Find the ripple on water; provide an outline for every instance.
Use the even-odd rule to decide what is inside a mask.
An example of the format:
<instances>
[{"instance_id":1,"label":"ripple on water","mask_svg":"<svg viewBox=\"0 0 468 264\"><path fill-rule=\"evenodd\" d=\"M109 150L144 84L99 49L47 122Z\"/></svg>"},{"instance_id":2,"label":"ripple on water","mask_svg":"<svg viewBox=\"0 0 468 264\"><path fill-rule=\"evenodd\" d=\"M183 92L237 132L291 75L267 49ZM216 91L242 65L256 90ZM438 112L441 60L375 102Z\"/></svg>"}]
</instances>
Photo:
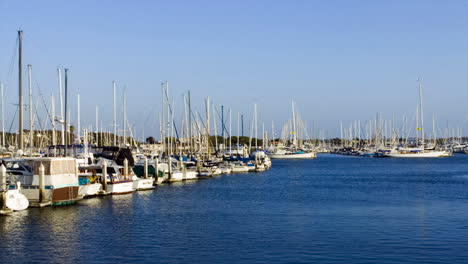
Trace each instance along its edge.
<instances>
[{"instance_id":1,"label":"ripple on water","mask_svg":"<svg viewBox=\"0 0 468 264\"><path fill-rule=\"evenodd\" d=\"M233 174L207 180L160 186L154 191L87 199L74 206L35 209L19 212L7 217L0 217L0 262L89 263L385 263L464 263L468 257L468 190L467 185L468 155L445 159L425 160L377 159L324 155L314 160L300 161L274 161L274 168L263 173Z\"/></svg>"}]
</instances>

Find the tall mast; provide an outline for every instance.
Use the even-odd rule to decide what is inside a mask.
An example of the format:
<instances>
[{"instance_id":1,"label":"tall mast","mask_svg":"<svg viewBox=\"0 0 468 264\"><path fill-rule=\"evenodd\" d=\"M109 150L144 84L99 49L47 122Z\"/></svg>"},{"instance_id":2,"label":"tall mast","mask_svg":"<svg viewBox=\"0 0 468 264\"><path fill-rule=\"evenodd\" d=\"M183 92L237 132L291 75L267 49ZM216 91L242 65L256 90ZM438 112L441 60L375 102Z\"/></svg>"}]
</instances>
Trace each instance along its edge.
<instances>
[{"instance_id":1,"label":"tall mast","mask_svg":"<svg viewBox=\"0 0 468 264\"><path fill-rule=\"evenodd\" d=\"M55 117L55 100L54 95L51 95L51 103L52 121L52 145L56 146L56 140ZM56 150L56 148L53 149Z\"/></svg>"},{"instance_id":2,"label":"tall mast","mask_svg":"<svg viewBox=\"0 0 468 264\"><path fill-rule=\"evenodd\" d=\"M209 137L210 135L210 99L211 98L207 97L205 102L206 104L206 134L207 150L208 158L210 155Z\"/></svg>"},{"instance_id":3,"label":"tall mast","mask_svg":"<svg viewBox=\"0 0 468 264\"><path fill-rule=\"evenodd\" d=\"M297 135L296 128L296 119L295 112L294 101L292 101L292 106L293 122L292 120L293 126L293 144L295 147L297 143L296 140L297 142L296 133Z\"/></svg>"},{"instance_id":4,"label":"tall mast","mask_svg":"<svg viewBox=\"0 0 468 264\"><path fill-rule=\"evenodd\" d=\"M127 119L126 114L126 87L124 88L123 101L123 130L123 134L124 140L123 138L124 147L126 144L126 123Z\"/></svg>"},{"instance_id":5,"label":"tall mast","mask_svg":"<svg viewBox=\"0 0 468 264\"><path fill-rule=\"evenodd\" d=\"M222 136L224 142L224 139L224 127L225 129L224 122L224 107L225 106L221 105L221 119L222 125L221 123L222 127L221 125L222 132L221 135L222 133L221 137ZM223 141L223 145L224 143Z\"/></svg>"},{"instance_id":6,"label":"tall mast","mask_svg":"<svg viewBox=\"0 0 468 264\"><path fill-rule=\"evenodd\" d=\"M185 93L183 96L183 102L184 110L181 124L182 130L182 138L187 140L185 142L186 146L184 147L182 140L180 145L181 147L181 152L182 154L183 150L186 150L189 145L188 139L189 141L188 132L189 129L188 124L188 118L187 103L187 99ZM188 156L188 151L186 153Z\"/></svg>"},{"instance_id":7,"label":"tall mast","mask_svg":"<svg viewBox=\"0 0 468 264\"><path fill-rule=\"evenodd\" d=\"M161 86L161 104L160 123L160 135L163 147L162 149L162 153L165 152L165 137L164 139L165 131L165 115L164 108L165 110L164 103L164 84L162 81Z\"/></svg>"},{"instance_id":8,"label":"tall mast","mask_svg":"<svg viewBox=\"0 0 468 264\"><path fill-rule=\"evenodd\" d=\"M1 109L2 127L2 147L4 147L6 146L5 137L5 132L4 115L4 88L3 84L4 83L0 84L1 94Z\"/></svg>"},{"instance_id":9,"label":"tall mast","mask_svg":"<svg viewBox=\"0 0 468 264\"><path fill-rule=\"evenodd\" d=\"M164 87L164 93L166 97L166 101L165 108L166 106L167 119L165 124L164 125L167 130L168 144L168 153L172 153L172 140L170 137L172 136L171 131L171 127L170 127L172 119L171 116L170 106L169 97L169 90L168 83L166 80Z\"/></svg>"},{"instance_id":10,"label":"tall mast","mask_svg":"<svg viewBox=\"0 0 468 264\"><path fill-rule=\"evenodd\" d=\"M28 78L29 98L29 124L30 128L29 135L29 145L30 151L32 151L33 145L33 110L32 91L32 74L31 72L32 68L31 64L29 64L27 65L28 71Z\"/></svg>"},{"instance_id":11,"label":"tall mast","mask_svg":"<svg viewBox=\"0 0 468 264\"><path fill-rule=\"evenodd\" d=\"M262 123L262 148L264 151L265 147L265 125L263 121Z\"/></svg>"},{"instance_id":12,"label":"tall mast","mask_svg":"<svg viewBox=\"0 0 468 264\"><path fill-rule=\"evenodd\" d=\"M23 104L22 83L22 35L23 31L19 29L18 33L19 45L19 61L18 65L19 75L19 150L23 150L24 146L23 145Z\"/></svg>"},{"instance_id":13,"label":"tall mast","mask_svg":"<svg viewBox=\"0 0 468 264\"><path fill-rule=\"evenodd\" d=\"M420 125L419 120L419 107L417 107L416 110L416 139L419 140L419 132L420 130L419 123ZM419 144L419 142L415 142L418 144Z\"/></svg>"},{"instance_id":14,"label":"tall mast","mask_svg":"<svg viewBox=\"0 0 468 264\"><path fill-rule=\"evenodd\" d=\"M80 116L80 95L78 92L77 97L77 135L78 143L81 143L81 126L80 121L81 123Z\"/></svg>"},{"instance_id":15,"label":"tall mast","mask_svg":"<svg viewBox=\"0 0 468 264\"><path fill-rule=\"evenodd\" d=\"M418 78L419 86L419 91L420 109L420 113L421 131L421 135L422 145L424 149L425 140L424 129L424 122L423 107L422 90L421 80L419 79Z\"/></svg>"},{"instance_id":16,"label":"tall mast","mask_svg":"<svg viewBox=\"0 0 468 264\"><path fill-rule=\"evenodd\" d=\"M271 142L270 146L273 145L273 141L275 140L275 133L274 126L274 122L272 119L272 124L271 137L270 142Z\"/></svg>"},{"instance_id":17,"label":"tall mast","mask_svg":"<svg viewBox=\"0 0 468 264\"><path fill-rule=\"evenodd\" d=\"M216 119L216 115L214 114L215 112L215 106L214 104L212 105L213 117L214 134L215 138L215 151L218 151L218 137L217 132Z\"/></svg>"},{"instance_id":18,"label":"tall mast","mask_svg":"<svg viewBox=\"0 0 468 264\"><path fill-rule=\"evenodd\" d=\"M229 147L231 153L232 150L232 112L230 108L229 109Z\"/></svg>"},{"instance_id":19,"label":"tall mast","mask_svg":"<svg viewBox=\"0 0 468 264\"><path fill-rule=\"evenodd\" d=\"M189 150L192 151L192 135L193 137L192 130L192 120L191 103L191 98L190 89L188 92L188 112L189 117L188 118L189 136L190 143L189 144Z\"/></svg>"},{"instance_id":20,"label":"tall mast","mask_svg":"<svg viewBox=\"0 0 468 264\"><path fill-rule=\"evenodd\" d=\"M116 83L117 82L113 81L113 126L114 132L113 141L113 145L116 146L117 144L117 123L116 108Z\"/></svg>"},{"instance_id":21,"label":"tall mast","mask_svg":"<svg viewBox=\"0 0 468 264\"><path fill-rule=\"evenodd\" d=\"M254 104L254 117L255 121L254 126L255 124L255 149L258 150L258 141L257 124L257 106L258 105Z\"/></svg>"},{"instance_id":22,"label":"tall mast","mask_svg":"<svg viewBox=\"0 0 468 264\"><path fill-rule=\"evenodd\" d=\"M242 113L241 118L241 136L244 137L244 116Z\"/></svg>"},{"instance_id":23,"label":"tall mast","mask_svg":"<svg viewBox=\"0 0 468 264\"><path fill-rule=\"evenodd\" d=\"M64 69L65 73L65 95L64 93L65 101L64 107L65 115L64 123L65 129L65 133L67 133L68 129L68 108L68 69ZM65 155L66 157L68 153L67 152L68 146L67 148L68 141L66 136L65 139Z\"/></svg>"},{"instance_id":24,"label":"tall mast","mask_svg":"<svg viewBox=\"0 0 468 264\"><path fill-rule=\"evenodd\" d=\"M62 78L61 69L59 68L57 69L58 73L58 77L59 91L60 112L60 116L61 130L62 131L61 136L61 144L64 145L65 143L65 129L63 121L64 117L63 103L62 84Z\"/></svg>"},{"instance_id":25,"label":"tall mast","mask_svg":"<svg viewBox=\"0 0 468 264\"><path fill-rule=\"evenodd\" d=\"M96 143L99 147L99 122L98 124L99 117L98 119L99 115L99 110L98 105L96 105L95 114L95 133L96 139Z\"/></svg>"},{"instance_id":26,"label":"tall mast","mask_svg":"<svg viewBox=\"0 0 468 264\"><path fill-rule=\"evenodd\" d=\"M238 156L238 151L240 143L240 114L238 111L237 120L237 144L236 151Z\"/></svg>"}]
</instances>

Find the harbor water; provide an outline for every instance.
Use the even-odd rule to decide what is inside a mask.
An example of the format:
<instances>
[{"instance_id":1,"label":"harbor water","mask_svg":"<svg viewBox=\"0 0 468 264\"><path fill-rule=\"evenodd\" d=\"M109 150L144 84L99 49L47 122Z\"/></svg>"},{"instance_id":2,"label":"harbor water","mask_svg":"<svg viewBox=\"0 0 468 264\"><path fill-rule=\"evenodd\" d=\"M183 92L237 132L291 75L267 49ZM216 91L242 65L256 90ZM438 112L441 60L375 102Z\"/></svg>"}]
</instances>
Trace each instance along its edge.
<instances>
[{"instance_id":1,"label":"harbor water","mask_svg":"<svg viewBox=\"0 0 468 264\"><path fill-rule=\"evenodd\" d=\"M274 160L272 169L259 173L233 174L202 180L160 186L155 190L124 195L89 198L71 206L40 208L33 208L0 218L0 263L207 263L468 263L468 155L457 155L452 158L426 159L392 159L364 158L324 154L313 160Z\"/></svg>"}]
</instances>

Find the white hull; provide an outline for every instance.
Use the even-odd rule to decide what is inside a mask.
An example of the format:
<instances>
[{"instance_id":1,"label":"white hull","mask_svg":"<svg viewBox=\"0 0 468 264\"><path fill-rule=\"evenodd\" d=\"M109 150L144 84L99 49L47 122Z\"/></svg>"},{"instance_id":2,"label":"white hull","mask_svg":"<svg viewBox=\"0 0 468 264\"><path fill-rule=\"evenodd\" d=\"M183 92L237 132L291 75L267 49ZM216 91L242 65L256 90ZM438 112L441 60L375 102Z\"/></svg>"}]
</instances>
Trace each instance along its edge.
<instances>
[{"instance_id":1,"label":"white hull","mask_svg":"<svg viewBox=\"0 0 468 264\"><path fill-rule=\"evenodd\" d=\"M297 153L291 154L276 154L272 153L267 155L272 159L311 159L316 158L316 156L315 152L310 152L308 153L303 153L295 154Z\"/></svg>"},{"instance_id":2,"label":"white hull","mask_svg":"<svg viewBox=\"0 0 468 264\"><path fill-rule=\"evenodd\" d=\"M213 175L214 176L221 175L222 174L222 170L220 168L216 168L214 169L213 170L212 176Z\"/></svg>"},{"instance_id":3,"label":"white hull","mask_svg":"<svg viewBox=\"0 0 468 264\"><path fill-rule=\"evenodd\" d=\"M221 167L220 169L223 174L227 174L231 173L232 169L229 167Z\"/></svg>"},{"instance_id":4,"label":"white hull","mask_svg":"<svg viewBox=\"0 0 468 264\"><path fill-rule=\"evenodd\" d=\"M108 192L114 194L123 194L130 193L134 191L133 186L133 181L118 181L120 182L109 183L107 184Z\"/></svg>"},{"instance_id":5,"label":"white hull","mask_svg":"<svg viewBox=\"0 0 468 264\"><path fill-rule=\"evenodd\" d=\"M258 172L261 172L266 170L266 166L262 164L260 164L256 166L256 170L254 171Z\"/></svg>"},{"instance_id":6,"label":"white hull","mask_svg":"<svg viewBox=\"0 0 468 264\"><path fill-rule=\"evenodd\" d=\"M145 179L143 178L138 178L133 181L133 189L138 190L145 190L154 189L153 182L154 184L154 179L152 178Z\"/></svg>"},{"instance_id":7,"label":"white hull","mask_svg":"<svg viewBox=\"0 0 468 264\"><path fill-rule=\"evenodd\" d=\"M195 171L186 171L185 174L185 180L194 180L198 179L197 174L197 172Z\"/></svg>"},{"instance_id":8,"label":"white hull","mask_svg":"<svg viewBox=\"0 0 468 264\"><path fill-rule=\"evenodd\" d=\"M92 196L99 194L102 190L102 184L100 183L96 183L92 184L80 185L79 194L79 196L83 197Z\"/></svg>"},{"instance_id":9,"label":"white hull","mask_svg":"<svg viewBox=\"0 0 468 264\"><path fill-rule=\"evenodd\" d=\"M430 151L426 152L422 152L406 153L398 153L400 152L392 153L392 152L383 154L385 157L400 158L426 158L443 157L447 157L451 156L449 152L445 151Z\"/></svg>"},{"instance_id":10,"label":"white hull","mask_svg":"<svg viewBox=\"0 0 468 264\"><path fill-rule=\"evenodd\" d=\"M180 171L173 171L171 174L171 178L169 179L168 175L165 175L167 183L168 182L176 182L183 181L184 179L184 173Z\"/></svg>"},{"instance_id":11,"label":"white hull","mask_svg":"<svg viewBox=\"0 0 468 264\"><path fill-rule=\"evenodd\" d=\"M247 172L249 171L249 167L247 166L243 166L243 165L241 166L233 166L231 170L232 173Z\"/></svg>"},{"instance_id":12,"label":"white hull","mask_svg":"<svg viewBox=\"0 0 468 264\"><path fill-rule=\"evenodd\" d=\"M18 211L27 209L29 206L29 202L25 195L24 195L17 189L13 189L15 190L8 190L6 194L6 207L13 210Z\"/></svg>"},{"instance_id":13,"label":"white hull","mask_svg":"<svg viewBox=\"0 0 468 264\"><path fill-rule=\"evenodd\" d=\"M164 177L156 177L155 180L155 184L159 185L163 183L165 179Z\"/></svg>"}]
</instances>

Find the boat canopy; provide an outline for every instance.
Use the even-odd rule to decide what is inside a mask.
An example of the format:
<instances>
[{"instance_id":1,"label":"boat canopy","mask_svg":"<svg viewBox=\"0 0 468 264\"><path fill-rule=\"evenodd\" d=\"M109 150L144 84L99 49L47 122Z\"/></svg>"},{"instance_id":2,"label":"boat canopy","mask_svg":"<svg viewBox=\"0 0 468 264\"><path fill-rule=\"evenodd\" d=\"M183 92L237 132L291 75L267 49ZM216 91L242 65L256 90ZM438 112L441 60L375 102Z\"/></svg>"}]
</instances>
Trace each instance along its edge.
<instances>
[{"instance_id":1,"label":"boat canopy","mask_svg":"<svg viewBox=\"0 0 468 264\"><path fill-rule=\"evenodd\" d=\"M30 159L26 159L23 161L25 165L32 169L34 174L37 175L39 174L39 168L41 164L44 166L45 171L45 175L73 174L77 173L76 172L76 163L75 159L71 158L32 158Z\"/></svg>"}]
</instances>

